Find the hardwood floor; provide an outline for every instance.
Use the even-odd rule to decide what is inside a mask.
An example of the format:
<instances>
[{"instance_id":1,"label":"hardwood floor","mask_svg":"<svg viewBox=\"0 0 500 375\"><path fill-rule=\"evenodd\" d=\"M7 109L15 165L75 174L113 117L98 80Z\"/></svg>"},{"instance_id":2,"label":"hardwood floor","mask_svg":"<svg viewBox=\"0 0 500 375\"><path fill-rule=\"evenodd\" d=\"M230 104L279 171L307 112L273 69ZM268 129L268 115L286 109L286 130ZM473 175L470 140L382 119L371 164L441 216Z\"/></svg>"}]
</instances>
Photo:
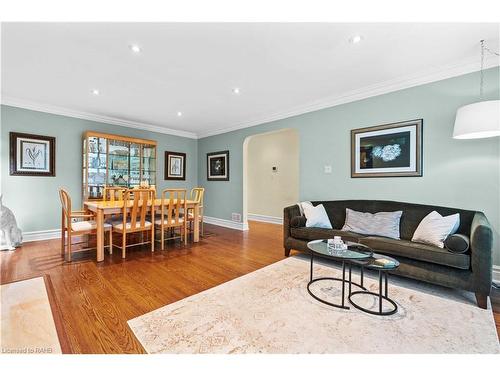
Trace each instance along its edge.
<instances>
[{"instance_id":1,"label":"hardwood floor","mask_svg":"<svg viewBox=\"0 0 500 375\"><path fill-rule=\"evenodd\" d=\"M115 250L112 257L106 252L105 261L97 264L95 260L95 252L76 253L72 263L65 263L60 255L60 240L53 240L27 243L13 252L0 252L1 284L17 280L48 274L53 288L53 299L59 309L67 344L66 352L77 353L144 353L143 349L128 327L127 321L135 317L261 268L284 258L282 246L282 226L252 222L250 231L244 232L209 225L205 227L206 237L198 244L191 243L187 247L171 242L166 245L166 251L157 250L152 254L148 248L128 248L126 260L121 259L121 252Z\"/></svg>"},{"instance_id":2,"label":"hardwood floor","mask_svg":"<svg viewBox=\"0 0 500 375\"><path fill-rule=\"evenodd\" d=\"M186 246L169 243L166 251L156 250L153 254L146 248L130 248L127 253L127 259L123 260L118 250L111 257L106 251L105 262L95 263L95 252L84 252L76 254L72 263L65 263L60 256L59 240L55 240L27 243L13 252L0 252L1 284L36 276L49 275L52 289L51 303L58 312L59 327L63 333L63 352L80 353L144 353L143 349L128 327L127 321L140 315L258 269L284 258L282 244L282 226L250 221L250 231L243 232L210 225L206 225L207 236L199 243ZM497 330L500 334L500 291L494 290L493 300Z\"/></svg>"}]
</instances>

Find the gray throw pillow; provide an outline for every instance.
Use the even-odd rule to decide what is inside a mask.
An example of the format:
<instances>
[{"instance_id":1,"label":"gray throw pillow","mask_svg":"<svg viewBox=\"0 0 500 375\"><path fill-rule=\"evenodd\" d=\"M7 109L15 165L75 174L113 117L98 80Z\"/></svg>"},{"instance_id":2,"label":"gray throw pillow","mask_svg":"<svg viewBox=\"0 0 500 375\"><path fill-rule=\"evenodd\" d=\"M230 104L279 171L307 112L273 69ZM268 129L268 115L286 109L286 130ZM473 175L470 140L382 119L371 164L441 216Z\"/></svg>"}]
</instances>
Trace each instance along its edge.
<instances>
[{"instance_id":1,"label":"gray throw pillow","mask_svg":"<svg viewBox=\"0 0 500 375\"><path fill-rule=\"evenodd\" d=\"M454 253L465 253L469 249L470 243L469 239L470 238L465 235L459 234L452 234L445 239L444 244L447 250Z\"/></svg>"},{"instance_id":2,"label":"gray throw pillow","mask_svg":"<svg viewBox=\"0 0 500 375\"><path fill-rule=\"evenodd\" d=\"M375 214L355 211L348 208L346 208L346 219L342 231L348 231L361 234L370 235L374 235L396 239L400 239L400 221L403 211L387 212L379 212Z\"/></svg>"}]
</instances>

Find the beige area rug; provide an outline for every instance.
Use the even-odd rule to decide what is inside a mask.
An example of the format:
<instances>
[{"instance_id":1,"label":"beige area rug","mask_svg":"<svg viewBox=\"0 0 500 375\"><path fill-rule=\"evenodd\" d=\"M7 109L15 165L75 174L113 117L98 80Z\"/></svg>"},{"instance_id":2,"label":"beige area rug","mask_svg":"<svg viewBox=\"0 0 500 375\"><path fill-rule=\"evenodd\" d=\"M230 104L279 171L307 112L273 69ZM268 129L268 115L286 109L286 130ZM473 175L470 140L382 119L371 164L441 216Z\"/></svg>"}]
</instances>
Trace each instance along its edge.
<instances>
[{"instance_id":1,"label":"beige area rug","mask_svg":"<svg viewBox=\"0 0 500 375\"><path fill-rule=\"evenodd\" d=\"M1 326L0 345L2 354L60 354L61 349L43 276L31 279L0 285L1 311Z\"/></svg>"},{"instance_id":2,"label":"beige area rug","mask_svg":"<svg viewBox=\"0 0 500 375\"><path fill-rule=\"evenodd\" d=\"M305 288L309 279L309 260L302 258L292 257L231 281L133 319L127 323L148 353L499 353L500 349L492 311L478 308L468 296L446 289L415 282L401 278L389 278L389 296L397 302L399 310L395 315L382 317L370 315L355 309L343 310L322 304L311 297ZM318 283L315 291L325 298L335 301L340 297L339 283L333 285L328 280ZM341 269L319 264L315 266L315 276L341 276ZM378 279L365 276L365 286L374 291L378 290ZM374 304L374 300L357 301L367 304Z\"/></svg>"}]
</instances>

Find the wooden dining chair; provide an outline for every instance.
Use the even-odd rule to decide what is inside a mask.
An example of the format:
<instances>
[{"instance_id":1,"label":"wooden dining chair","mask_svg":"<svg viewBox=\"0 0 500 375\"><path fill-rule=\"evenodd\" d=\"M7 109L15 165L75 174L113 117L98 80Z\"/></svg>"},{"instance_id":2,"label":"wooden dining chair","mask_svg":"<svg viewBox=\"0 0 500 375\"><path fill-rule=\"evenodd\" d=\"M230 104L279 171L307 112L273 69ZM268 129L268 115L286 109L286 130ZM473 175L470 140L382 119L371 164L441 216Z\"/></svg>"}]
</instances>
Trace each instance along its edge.
<instances>
[{"instance_id":1,"label":"wooden dining chair","mask_svg":"<svg viewBox=\"0 0 500 375\"><path fill-rule=\"evenodd\" d=\"M178 238L184 240L184 244L187 244L187 222L181 217L181 213L186 211L187 204L186 197L186 189L166 189L162 191L161 198L161 216L155 220L155 227L160 229L161 245L161 249L164 250L164 244L166 240L174 240ZM180 229L180 234L176 237L175 230ZM169 233L171 237L165 237L165 232Z\"/></svg>"},{"instance_id":2,"label":"wooden dining chair","mask_svg":"<svg viewBox=\"0 0 500 375\"><path fill-rule=\"evenodd\" d=\"M102 197L105 202L113 203L119 201L123 201L125 193L128 189L123 187L117 186L105 186L103 191L103 195ZM112 225L115 224L119 224L122 220L121 214L111 214L106 220L106 222ZM112 255L112 246L109 251Z\"/></svg>"},{"instance_id":3,"label":"wooden dining chair","mask_svg":"<svg viewBox=\"0 0 500 375\"><path fill-rule=\"evenodd\" d=\"M113 186L105 186L103 192L103 200L106 201L112 202L117 201L123 201L125 192L127 191L127 189L123 187Z\"/></svg>"},{"instance_id":4,"label":"wooden dining chair","mask_svg":"<svg viewBox=\"0 0 500 375\"><path fill-rule=\"evenodd\" d=\"M84 242L72 243L72 236L91 234L97 234L97 225L94 214L85 212L81 210L77 211L72 211L72 207L71 198L68 192L63 188L59 188L59 195L62 207L61 222L61 255L66 258L66 251L68 254L68 262L70 262L72 258L72 245L83 243ZM112 241L112 236L111 225L107 224L104 224L104 230L109 232L109 243L108 247L111 247ZM78 219L86 219L82 221L78 221ZM91 248L86 248L85 251Z\"/></svg>"},{"instance_id":5,"label":"wooden dining chair","mask_svg":"<svg viewBox=\"0 0 500 375\"><path fill-rule=\"evenodd\" d=\"M135 246L151 243L151 251L154 252L154 226L152 222L145 219L149 211L152 217L154 217L154 198L155 200L154 190L150 189L135 189L131 190L127 190L124 195L124 203L122 211L122 223L113 223L113 231L123 234L122 235L121 247L117 246L122 249L122 258L126 258L126 247ZM127 233L150 232L150 241L143 241L127 245Z\"/></svg>"},{"instance_id":6,"label":"wooden dining chair","mask_svg":"<svg viewBox=\"0 0 500 375\"><path fill-rule=\"evenodd\" d=\"M204 223L203 219L204 215L204 188L198 187L192 189L190 193L190 200L198 202L199 211L200 231L201 236L205 235L204 234ZM194 220L194 213L192 207L186 211L187 213L187 219L189 223L190 230L192 231L192 224Z\"/></svg>"}]
</instances>

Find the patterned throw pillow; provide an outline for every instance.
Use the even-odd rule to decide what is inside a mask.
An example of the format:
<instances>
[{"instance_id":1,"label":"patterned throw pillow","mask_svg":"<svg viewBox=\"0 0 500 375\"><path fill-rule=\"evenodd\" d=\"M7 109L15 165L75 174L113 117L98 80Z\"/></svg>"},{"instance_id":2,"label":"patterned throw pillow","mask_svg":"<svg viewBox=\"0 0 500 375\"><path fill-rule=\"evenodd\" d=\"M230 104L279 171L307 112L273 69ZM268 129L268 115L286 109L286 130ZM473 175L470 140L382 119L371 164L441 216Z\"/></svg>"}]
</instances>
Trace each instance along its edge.
<instances>
[{"instance_id":1,"label":"patterned throw pillow","mask_svg":"<svg viewBox=\"0 0 500 375\"><path fill-rule=\"evenodd\" d=\"M433 245L444 249L444 242L447 237L457 231L460 223L460 216L458 213L443 217L437 211L433 211L424 217L413 234L412 241L422 243Z\"/></svg>"},{"instance_id":2,"label":"patterned throw pillow","mask_svg":"<svg viewBox=\"0 0 500 375\"><path fill-rule=\"evenodd\" d=\"M346 219L342 231L348 231L361 234L370 235L374 235L398 239L400 238L400 221L403 211L387 212L379 212L375 214L355 211L348 208L346 208Z\"/></svg>"}]
</instances>

